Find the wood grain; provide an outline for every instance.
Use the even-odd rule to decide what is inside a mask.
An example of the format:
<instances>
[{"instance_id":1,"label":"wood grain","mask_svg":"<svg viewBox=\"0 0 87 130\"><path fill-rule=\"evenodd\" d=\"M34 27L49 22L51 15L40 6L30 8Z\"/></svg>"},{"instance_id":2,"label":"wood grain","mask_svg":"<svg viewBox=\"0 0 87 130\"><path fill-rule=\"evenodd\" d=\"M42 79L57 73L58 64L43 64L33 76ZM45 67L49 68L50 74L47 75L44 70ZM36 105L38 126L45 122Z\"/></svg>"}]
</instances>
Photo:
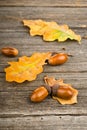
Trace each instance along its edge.
<instances>
[{"instance_id":1,"label":"wood grain","mask_svg":"<svg viewBox=\"0 0 87 130\"><path fill-rule=\"evenodd\" d=\"M5 1L1 0L0 1L0 6L8 6L6 7L11 6L24 6L22 7L29 6L36 6L34 7L39 6L46 6L44 7L49 6L47 7L51 6L56 7L54 6L61 7L66 7L64 6L71 7L86 7L87 5L87 1L85 0L73 0L73 3L72 0L66 0L68 1L62 0L63 1L59 0L53 0L55 1L51 0L43 0L45 1L39 0L38 1L36 0L31 1L33 0L20 0L22 1L18 0L13 0L15 1L9 0L3 0Z\"/></svg>"},{"instance_id":2,"label":"wood grain","mask_svg":"<svg viewBox=\"0 0 87 130\"><path fill-rule=\"evenodd\" d=\"M1 126L0 128L2 128L2 130L9 130L7 129L11 130L15 129L18 130L55 130L53 129L58 130L60 128L62 130L66 130L64 129L71 130L69 129L74 130L82 130L80 129L86 130L87 128L87 121L86 123L87 117L85 116L68 116L70 115L64 116L59 115L61 116L50 115L52 116L32 116L32 117L30 116L10 118L1 118L0 121L0 126ZM22 129L21 128L22 125Z\"/></svg>"},{"instance_id":3,"label":"wood grain","mask_svg":"<svg viewBox=\"0 0 87 130\"><path fill-rule=\"evenodd\" d=\"M6 8L8 7L4 7L0 8L0 28L6 30L11 30L18 29L16 30L20 29L21 25L23 28L23 25L21 21L24 19L42 19L48 21L54 21L60 24L66 24L71 27L80 27L84 28L85 26L87 29L87 18L86 20L87 12L87 8L65 8L67 7L60 9L62 8L52 7L24 7L26 8L20 7L12 7Z\"/></svg>"},{"instance_id":4,"label":"wood grain","mask_svg":"<svg viewBox=\"0 0 87 130\"><path fill-rule=\"evenodd\" d=\"M2 47L11 46L15 47L19 50L19 54L17 57L13 58L6 57L0 53L0 130L59 130L87 130L87 73L87 17L86 19L87 13L87 0L67 0L67 2L64 0L43 0L45 1L39 0L13 0L15 1L9 0L0 0L0 51ZM6 81L5 76L4 68L8 66L7 61L17 61L19 57L24 56L22 55L31 56L35 51L41 52L45 52L49 51L54 52L64 52L73 55L73 57L69 57L68 61L64 65L52 67L54 66L45 65L43 73L39 74L36 80L31 82L25 81L24 83L20 84L13 82L10 83ZM63 78L65 83L69 83L70 84L79 91L78 100L78 104L68 105L63 105L59 104L56 100L53 100L49 95L43 102L35 104L31 102L29 98L33 90L40 86L40 85L44 84L43 77L47 75L55 77L56 79ZM28 32L29 32L28 28L23 26L22 19L42 19L48 21L54 21L60 24L67 24L74 31L78 34L80 34L82 38L81 42L82 44L80 45L75 41L68 40L63 43L58 43L57 41L51 42L47 42L43 41L42 37L37 36L31 37ZM65 50L62 49L65 48Z\"/></svg>"},{"instance_id":5,"label":"wood grain","mask_svg":"<svg viewBox=\"0 0 87 130\"><path fill-rule=\"evenodd\" d=\"M60 73L62 72L58 73L50 73L46 72L48 73L43 73L39 75L38 75L36 80L31 82L25 81L25 82L21 84L15 83L17 82L12 82L10 83L6 81L5 80L5 75L4 73L0 73L0 92L7 92L11 91L9 92L13 91L12 92L16 91L20 92L18 91L30 91L28 90L32 91L36 88L39 87L39 86L44 84L44 80L43 79L45 75L46 77L46 75L55 77L57 79L62 79L60 78L64 79L64 82L67 83L72 84L75 88L80 89L81 89L85 90L86 88L87 80L86 82L87 78L87 73L81 73L83 74L79 73L71 73L73 72L67 73Z\"/></svg>"},{"instance_id":6,"label":"wood grain","mask_svg":"<svg viewBox=\"0 0 87 130\"><path fill-rule=\"evenodd\" d=\"M35 86L34 88L33 86L31 91L30 88L31 90L30 86L29 88L26 92L26 90L20 91L15 91L11 92L13 91L5 92L0 92L0 116L7 115L16 114L21 115L19 114L30 115L45 115L49 114L49 115L53 114L53 115L57 114L61 114L62 113L63 115L68 114L82 115L83 114L87 115L87 102L86 97L87 99L87 93L85 88L84 90L84 88L80 90L79 88L78 91L79 89L78 104L70 105L63 105L59 104L56 100L53 100L49 95L43 102L39 103L35 103L37 104L31 102L29 98L32 92L32 90L35 90L33 89L38 87Z\"/></svg>"},{"instance_id":7,"label":"wood grain","mask_svg":"<svg viewBox=\"0 0 87 130\"><path fill-rule=\"evenodd\" d=\"M17 61L19 57L24 56L22 55L30 56L35 52L49 52L47 51L54 52L62 52L70 54L74 57L68 57L68 62L63 65L54 67L53 66L45 65L44 70L45 73L57 73L62 72L60 73L75 72L87 72L87 64L86 60L87 54L87 49L86 45L87 41L86 39L82 39L82 43L80 46L77 42L73 41L67 41L64 43L58 43L57 41L49 43L48 42L44 42L39 36L37 37L33 37L29 36L29 34L25 32L26 33L21 34L20 36L19 33L16 33L14 36L14 33L6 33L2 35L2 33L1 36L2 36L1 39L2 42L0 47L2 48L6 46L11 46L15 47L19 50L19 54L18 56L14 58L10 58L5 56L1 54L0 57L0 72L4 72L4 68L8 66L7 62L12 61ZM64 51L62 51L62 47L63 48L67 49ZM42 45L42 49L41 47Z\"/></svg>"}]
</instances>

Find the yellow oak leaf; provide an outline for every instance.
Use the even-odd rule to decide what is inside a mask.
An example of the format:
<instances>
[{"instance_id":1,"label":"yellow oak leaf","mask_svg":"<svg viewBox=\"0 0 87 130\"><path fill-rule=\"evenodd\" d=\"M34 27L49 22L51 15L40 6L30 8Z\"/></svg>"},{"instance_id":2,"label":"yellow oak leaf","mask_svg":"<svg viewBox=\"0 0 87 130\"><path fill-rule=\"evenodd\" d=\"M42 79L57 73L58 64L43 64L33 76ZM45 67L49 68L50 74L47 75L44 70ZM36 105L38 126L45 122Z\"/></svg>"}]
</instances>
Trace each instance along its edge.
<instances>
[{"instance_id":1,"label":"yellow oak leaf","mask_svg":"<svg viewBox=\"0 0 87 130\"><path fill-rule=\"evenodd\" d=\"M77 90L74 88L70 84L65 84L65 83L63 83L63 79L55 80L55 78L54 77L48 77L48 76L46 76L44 77L45 83L48 85L52 87L55 87L55 85L58 85L60 87L60 86L63 86L66 89L68 91L69 88L73 93L72 97L70 99L65 99L54 95L51 97L61 103L62 105L65 105L65 104L74 104L74 103L77 103L77 95L78 95L78 90ZM68 89L66 89L67 87ZM54 89L56 90L55 88Z\"/></svg>"},{"instance_id":2,"label":"yellow oak leaf","mask_svg":"<svg viewBox=\"0 0 87 130\"><path fill-rule=\"evenodd\" d=\"M46 22L42 20L23 20L24 25L29 27L30 28L30 32L31 36L40 35L44 35L45 32L48 26L55 27L53 26L57 26L56 22Z\"/></svg>"},{"instance_id":3,"label":"yellow oak leaf","mask_svg":"<svg viewBox=\"0 0 87 130\"><path fill-rule=\"evenodd\" d=\"M46 64L45 61L50 58L51 54L52 53L48 52L46 53L35 53L30 57L25 56L21 57L20 57L18 62L9 62L7 63L11 65L10 66L6 68L5 67L6 77L6 81L12 82L13 81L20 83L24 82L26 80L31 81L36 79L37 75L41 73L43 70L43 65Z\"/></svg>"},{"instance_id":4,"label":"yellow oak leaf","mask_svg":"<svg viewBox=\"0 0 87 130\"><path fill-rule=\"evenodd\" d=\"M55 22L48 22L38 19L40 20L23 20L24 26L26 26L30 28L30 35L33 36L38 35L43 36L43 40L47 41L51 41L58 40L60 42L66 41L67 39L76 40L80 43L81 39L81 36L76 34L70 29L69 28L67 25L59 25Z\"/></svg>"}]
</instances>

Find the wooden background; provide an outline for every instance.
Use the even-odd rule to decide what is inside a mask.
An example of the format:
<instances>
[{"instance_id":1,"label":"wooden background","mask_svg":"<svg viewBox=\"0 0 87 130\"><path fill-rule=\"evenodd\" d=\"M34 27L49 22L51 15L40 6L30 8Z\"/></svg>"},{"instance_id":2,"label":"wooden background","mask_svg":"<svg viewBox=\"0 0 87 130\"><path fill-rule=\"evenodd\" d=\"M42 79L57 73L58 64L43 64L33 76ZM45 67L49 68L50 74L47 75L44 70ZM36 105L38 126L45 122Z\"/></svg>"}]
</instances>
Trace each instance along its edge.
<instances>
[{"instance_id":1,"label":"wooden background","mask_svg":"<svg viewBox=\"0 0 87 130\"><path fill-rule=\"evenodd\" d=\"M68 1L62 0L24 0L0 0L0 48L8 46L16 47L19 51L19 55L14 58L10 58L3 56L0 52L0 130L87 130L87 0L66 0ZM61 52L65 52L73 55L74 56L69 58L68 62L61 66L52 67L52 66L44 66L44 72L39 75L35 81L31 82L26 82L19 84L14 82L10 83L6 82L5 77L4 68L8 66L7 61L16 61L19 57L24 55L29 56L35 51L42 52L52 51ZM70 105L62 105L48 96L43 102L36 104L30 101L29 97L33 90L44 83L43 79L44 75L53 76L58 79L63 78L65 82L73 85L79 91L78 100L78 104ZM48 21L55 21L60 24L67 24L71 28L78 34L80 34L82 38L81 45L79 45L76 41L72 41L68 40L63 43L58 43L57 41L51 42L44 42L40 36L31 37L28 33L28 28L23 26L23 23L20 21L24 19L42 19ZM65 51L61 48L66 48Z\"/></svg>"}]
</instances>

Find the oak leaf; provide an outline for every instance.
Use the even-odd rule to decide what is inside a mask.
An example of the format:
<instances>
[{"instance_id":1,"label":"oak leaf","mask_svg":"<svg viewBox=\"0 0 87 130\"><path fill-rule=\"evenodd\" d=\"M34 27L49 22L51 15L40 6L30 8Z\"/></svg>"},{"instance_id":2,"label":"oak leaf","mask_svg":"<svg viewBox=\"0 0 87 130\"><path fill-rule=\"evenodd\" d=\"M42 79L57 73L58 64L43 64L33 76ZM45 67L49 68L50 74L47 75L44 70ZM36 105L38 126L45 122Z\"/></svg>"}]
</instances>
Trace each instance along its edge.
<instances>
[{"instance_id":1,"label":"oak leaf","mask_svg":"<svg viewBox=\"0 0 87 130\"><path fill-rule=\"evenodd\" d=\"M28 26L30 29L30 35L33 36L38 35L43 36L43 40L47 41L51 41L58 40L60 42L66 41L67 39L76 40L80 43L81 39L81 36L76 34L70 29L69 28L67 25L59 25L55 22L46 22L42 20L23 20L24 26Z\"/></svg>"},{"instance_id":2,"label":"oak leaf","mask_svg":"<svg viewBox=\"0 0 87 130\"><path fill-rule=\"evenodd\" d=\"M52 98L56 100L62 104L62 105L67 104L72 104L77 103L77 100L78 90L77 90L74 88L69 84L65 84L63 81L63 79L56 80L54 79L56 78L52 77L45 76L44 79L46 84L50 86L53 86L54 88L55 84L56 84L60 86L69 87L67 88L71 89L72 93L73 91L73 96L69 99L68 100L60 98L56 96L52 96Z\"/></svg>"},{"instance_id":3,"label":"oak leaf","mask_svg":"<svg viewBox=\"0 0 87 130\"><path fill-rule=\"evenodd\" d=\"M36 79L37 75L41 73L43 70L43 65L46 64L45 61L50 58L51 54L52 53L48 52L46 53L35 53L30 57L25 56L21 57L20 57L18 62L9 62L7 63L11 65L10 66L6 68L5 67L6 77L6 81L12 82L13 81L20 83L24 82L26 80L31 81Z\"/></svg>"}]
</instances>

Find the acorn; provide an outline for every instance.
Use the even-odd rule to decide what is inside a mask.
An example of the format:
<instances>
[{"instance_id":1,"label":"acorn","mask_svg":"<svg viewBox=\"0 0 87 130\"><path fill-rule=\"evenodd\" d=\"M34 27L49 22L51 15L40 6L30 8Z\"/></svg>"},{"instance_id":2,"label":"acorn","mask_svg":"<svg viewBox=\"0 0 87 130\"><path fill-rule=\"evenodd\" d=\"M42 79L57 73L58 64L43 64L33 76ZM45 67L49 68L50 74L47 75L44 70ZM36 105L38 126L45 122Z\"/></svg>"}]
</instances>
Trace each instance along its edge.
<instances>
[{"instance_id":1,"label":"acorn","mask_svg":"<svg viewBox=\"0 0 87 130\"><path fill-rule=\"evenodd\" d=\"M10 47L5 47L1 49L2 54L6 55L4 56L14 57L18 55L18 50L16 48Z\"/></svg>"},{"instance_id":2,"label":"acorn","mask_svg":"<svg viewBox=\"0 0 87 130\"><path fill-rule=\"evenodd\" d=\"M54 96L62 99L67 100L71 99L73 95L73 92L70 87L66 86L61 86L57 84L56 84L52 86L44 85L43 85L34 90L30 97L31 101L34 102L40 102L44 100L48 95Z\"/></svg>"},{"instance_id":3,"label":"acorn","mask_svg":"<svg viewBox=\"0 0 87 130\"><path fill-rule=\"evenodd\" d=\"M51 88L49 86L45 86L43 85L34 90L30 98L32 102L40 102L44 100L51 92Z\"/></svg>"},{"instance_id":4,"label":"acorn","mask_svg":"<svg viewBox=\"0 0 87 130\"><path fill-rule=\"evenodd\" d=\"M67 100L71 99L73 95L73 91L69 88L71 87L65 86L54 85L53 87L52 85L52 96L54 96L62 99Z\"/></svg>"},{"instance_id":5,"label":"acorn","mask_svg":"<svg viewBox=\"0 0 87 130\"><path fill-rule=\"evenodd\" d=\"M48 61L48 64L53 66L60 65L64 64L68 59L68 55L64 53L55 53L48 59L47 63Z\"/></svg>"}]
</instances>

